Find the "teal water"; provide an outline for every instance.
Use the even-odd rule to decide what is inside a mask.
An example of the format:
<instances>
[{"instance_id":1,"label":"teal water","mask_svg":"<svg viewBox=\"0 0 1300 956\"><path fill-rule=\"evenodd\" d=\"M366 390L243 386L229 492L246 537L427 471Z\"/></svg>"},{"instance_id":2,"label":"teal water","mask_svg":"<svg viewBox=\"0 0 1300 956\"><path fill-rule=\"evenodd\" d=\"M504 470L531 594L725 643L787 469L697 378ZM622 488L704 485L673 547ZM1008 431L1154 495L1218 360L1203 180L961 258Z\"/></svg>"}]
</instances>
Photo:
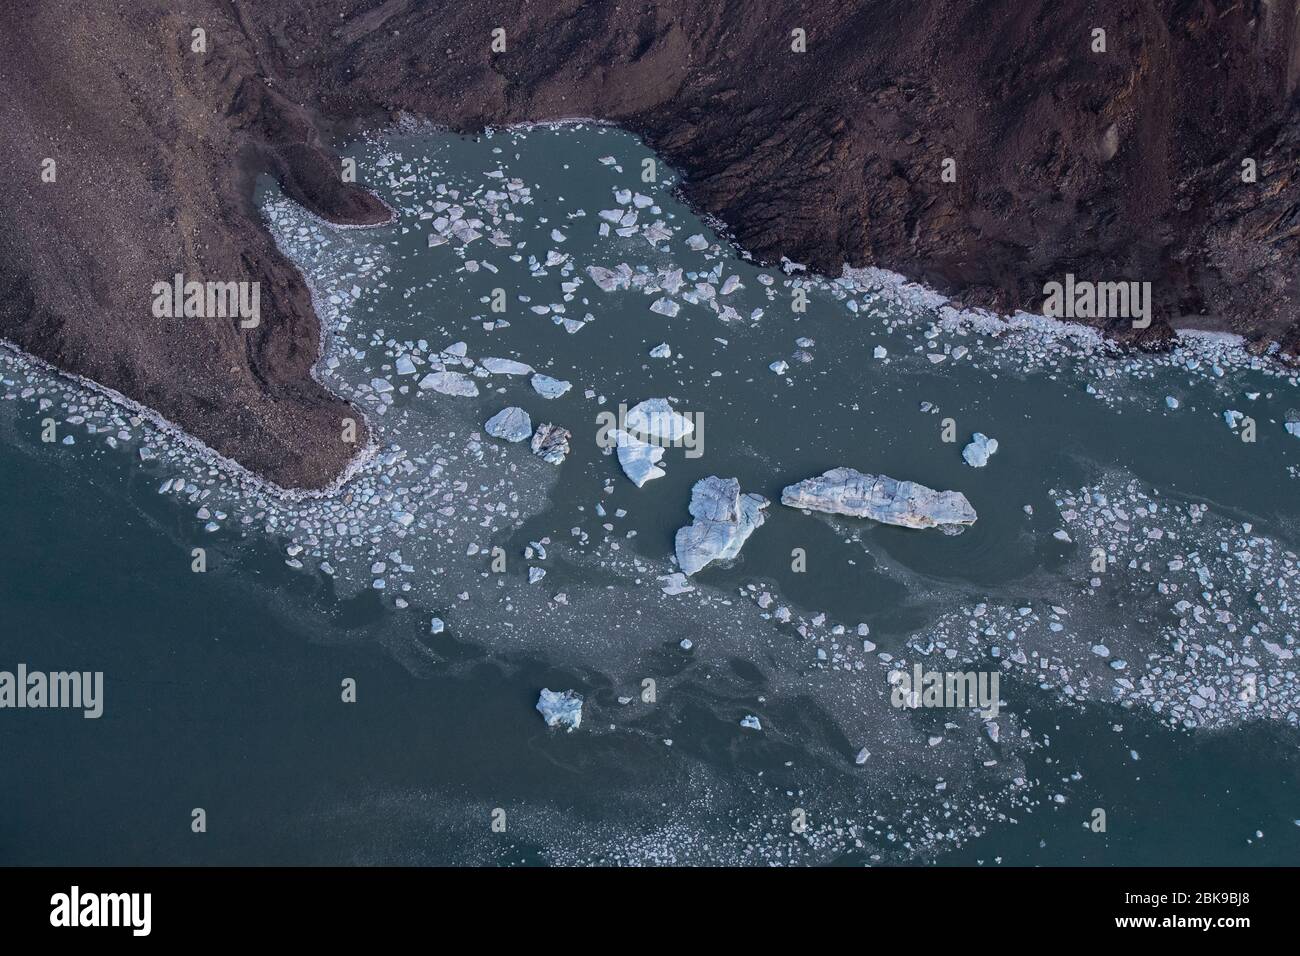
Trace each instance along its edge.
<instances>
[{"instance_id":1,"label":"teal water","mask_svg":"<svg viewBox=\"0 0 1300 956\"><path fill-rule=\"evenodd\" d=\"M77 387L6 357L0 466L6 563L0 666L105 671L105 717L90 722L71 712L0 711L0 860L25 863L282 862L917 862L1032 864L1288 863L1300 848L1293 615L1297 442L1283 427L1296 403L1294 378L1223 343L1194 339L1172 357L1135 360L1089 339L1027 330L994 338L884 274L841 284L749 264L675 197L671 171L641 182L644 146L619 130L587 126L510 131L472 139L421 129L353 145L364 179L402 213L394 227L340 232L317 223L266 188L263 200L273 231L312 283L333 334L320 376L366 408L382 445L340 493L323 500L283 501ZM779 505L781 487L841 464L966 493L980 519L957 536L803 514ZM669 597L660 588L695 480L730 476L774 503L735 563L696 574L693 592ZM704 455L664 454L666 475L637 489L596 445L597 412L653 396L704 419ZM953 669L999 670L1004 703L996 736L973 710L900 710L889 705L888 671L950 652ZM476 399L435 394L393 368L400 354L427 359L460 340L469 358L510 357L573 385L565 396L547 401L520 376L481 376ZM585 270L622 264L705 275L720 266L730 319L685 298L671 319L648 309L664 292L601 291ZM559 468L482 433L482 422L507 404L572 430L572 452ZM542 686L585 693L583 726L571 735L547 729L532 706ZM428 245L440 202L484 219L483 238ZM599 234L600 210L637 208L637 230L661 221L669 239ZM964 465L960 450L974 430L997 437L1001 448L984 470ZM1258 440L1246 443L1220 417L1230 407L1256 419ZM77 444L42 444L39 421L52 414ZM790 310L792 283L807 284L808 311ZM1088 567L1094 543L1112 556L1103 576ZM208 548L209 571L190 572L192 547ZM192 808L208 811L208 833L191 833ZM1203 622L1175 605L1187 599L1210 610ZM1106 809L1106 833L1086 827L1095 807ZM491 571L490 548L505 550L507 571ZM357 680L356 703L339 699L347 677ZM738 727L744 714L761 716L761 733ZM808 571L791 570L793 548L805 551ZM506 290L506 312L489 308L495 288ZM654 703L639 699L645 678L656 682ZM1238 699L1246 674L1263 692ZM194 490L157 492L181 476ZM949 416L959 440L941 440ZM674 358L648 356L663 341Z\"/></svg>"}]
</instances>

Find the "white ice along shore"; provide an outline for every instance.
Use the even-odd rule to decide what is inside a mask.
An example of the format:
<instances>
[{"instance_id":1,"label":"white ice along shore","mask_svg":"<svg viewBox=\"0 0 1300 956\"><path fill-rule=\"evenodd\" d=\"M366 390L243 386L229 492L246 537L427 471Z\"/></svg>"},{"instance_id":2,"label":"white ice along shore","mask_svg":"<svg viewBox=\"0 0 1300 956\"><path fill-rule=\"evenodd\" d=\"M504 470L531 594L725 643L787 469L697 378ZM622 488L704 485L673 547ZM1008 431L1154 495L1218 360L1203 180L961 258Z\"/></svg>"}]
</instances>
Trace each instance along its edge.
<instances>
[{"instance_id":1,"label":"white ice along shore","mask_svg":"<svg viewBox=\"0 0 1300 956\"><path fill-rule=\"evenodd\" d=\"M741 494L738 480L710 476L694 483L689 510L694 519L693 523L678 530L675 540L675 549L678 563L686 575L693 575L711 562L734 560L751 533L765 522L763 511L769 504L765 498L753 493Z\"/></svg>"},{"instance_id":2,"label":"white ice along shore","mask_svg":"<svg viewBox=\"0 0 1300 956\"><path fill-rule=\"evenodd\" d=\"M833 514L870 518L880 522L912 528L930 528L942 525L971 525L978 519L975 511L963 494L953 491L940 492L910 481L898 481L887 476L865 474L850 468L842 467L783 488L781 503L790 507Z\"/></svg>"}]
</instances>

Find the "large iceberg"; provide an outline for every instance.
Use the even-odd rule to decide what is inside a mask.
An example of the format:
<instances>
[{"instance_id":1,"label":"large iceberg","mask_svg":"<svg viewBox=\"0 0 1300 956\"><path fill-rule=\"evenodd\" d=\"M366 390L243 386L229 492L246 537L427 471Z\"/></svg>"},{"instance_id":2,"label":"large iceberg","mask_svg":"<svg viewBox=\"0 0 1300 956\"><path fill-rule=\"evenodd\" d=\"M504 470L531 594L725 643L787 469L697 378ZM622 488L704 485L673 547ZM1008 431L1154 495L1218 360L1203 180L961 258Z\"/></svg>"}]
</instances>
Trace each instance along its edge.
<instances>
[{"instance_id":1,"label":"large iceberg","mask_svg":"<svg viewBox=\"0 0 1300 956\"><path fill-rule=\"evenodd\" d=\"M725 561L734 559L751 533L765 522L763 511L769 502L758 494L741 494L738 480L710 476L694 483L689 510L694 519L693 523L678 530L675 540L675 550L679 566L686 575L692 575L713 561Z\"/></svg>"},{"instance_id":2,"label":"large iceberg","mask_svg":"<svg viewBox=\"0 0 1300 956\"><path fill-rule=\"evenodd\" d=\"M953 491L940 492L910 481L899 481L884 475L876 476L841 467L782 489L782 503L791 507L828 513L870 518L880 522L912 528L928 528L944 525L971 525L977 520L976 512L963 494Z\"/></svg>"}]
</instances>

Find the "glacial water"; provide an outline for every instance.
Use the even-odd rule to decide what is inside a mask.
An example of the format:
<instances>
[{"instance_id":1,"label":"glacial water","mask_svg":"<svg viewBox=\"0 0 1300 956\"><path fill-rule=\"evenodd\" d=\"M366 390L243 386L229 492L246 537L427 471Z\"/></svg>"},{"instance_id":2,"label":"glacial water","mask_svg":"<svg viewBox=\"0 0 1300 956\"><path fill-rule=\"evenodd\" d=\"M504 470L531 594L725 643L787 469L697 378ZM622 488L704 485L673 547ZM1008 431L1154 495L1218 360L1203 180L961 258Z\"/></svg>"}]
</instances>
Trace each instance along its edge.
<instances>
[{"instance_id":1,"label":"glacial water","mask_svg":"<svg viewBox=\"0 0 1300 956\"><path fill-rule=\"evenodd\" d=\"M218 862L1244 864L1293 863L1300 848L1296 577L1297 379L1225 339L1192 335L1168 356L1119 354L1090 334L1021 321L998 328L884 272L832 278L751 263L679 200L669 168L644 182L645 146L615 128L576 124L464 137L412 127L350 146L363 180L400 212L394 226L342 231L318 222L265 184L260 198L272 232L311 283L329 333L318 375L365 410L378 441L343 488L325 498L286 498L156 428L146 417L11 353L0 354L4 571L0 668L104 671L104 717L89 721L72 711L0 710L0 861L18 863ZM796 511L780 504L781 488L840 465L965 493L979 520L954 535ZM687 592L672 594L673 542L697 479L727 477L772 502L737 560L696 573ZM661 476L638 489L597 443L598 413L658 397L702 422L702 455L667 448ZM1002 705L993 719L970 708L895 708L889 675L918 663L928 670L998 672ZM559 467L483 432L483 422L507 405L571 430L571 452ZM585 695L580 729L547 729L534 706L542 686ZM548 400L522 375L486 373L487 357L511 359L572 386ZM466 376L475 398L419 387L432 361ZM961 450L977 430L1000 442L987 467L968 467ZM628 287L605 292L590 271L623 265ZM192 548L206 548L207 571L192 572ZM208 832L191 832L192 809L202 807ZM50 417L59 440L40 441Z\"/></svg>"}]
</instances>

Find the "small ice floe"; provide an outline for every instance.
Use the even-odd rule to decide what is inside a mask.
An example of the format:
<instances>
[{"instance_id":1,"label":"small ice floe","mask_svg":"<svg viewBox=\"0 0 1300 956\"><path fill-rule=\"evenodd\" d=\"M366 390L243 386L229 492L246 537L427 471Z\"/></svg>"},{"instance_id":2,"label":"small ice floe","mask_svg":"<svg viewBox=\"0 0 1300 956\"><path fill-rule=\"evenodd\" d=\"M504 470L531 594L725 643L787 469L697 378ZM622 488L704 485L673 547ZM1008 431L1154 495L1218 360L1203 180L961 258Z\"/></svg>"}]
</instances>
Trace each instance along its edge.
<instances>
[{"instance_id":1,"label":"small ice floe","mask_svg":"<svg viewBox=\"0 0 1300 956\"><path fill-rule=\"evenodd\" d=\"M536 708L542 715L548 727L564 727L570 732L581 725L583 697L572 690L558 692L543 688L540 693Z\"/></svg>"},{"instance_id":2,"label":"small ice floe","mask_svg":"<svg viewBox=\"0 0 1300 956\"><path fill-rule=\"evenodd\" d=\"M769 365L769 369L773 372L779 375L783 375L787 371L789 367L787 362L783 360L778 360L773 362Z\"/></svg>"},{"instance_id":3,"label":"small ice floe","mask_svg":"<svg viewBox=\"0 0 1300 956\"><path fill-rule=\"evenodd\" d=\"M747 715L740 720L740 726L746 729L761 731L762 729L761 723L758 717L754 715Z\"/></svg>"},{"instance_id":4,"label":"small ice floe","mask_svg":"<svg viewBox=\"0 0 1300 956\"><path fill-rule=\"evenodd\" d=\"M676 572L672 574L659 576L658 580L663 582L661 589L665 595L674 596L695 590L684 573Z\"/></svg>"},{"instance_id":5,"label":"small ice floe","mask_svg":"<svg viewBox=\"0 0 1300 956\"><path fill-rule=\"evenodd\" d=\"M658 465L664 454L664 449L657 445L642 441L622 429L616 429L611 432L616 442L616 451L620 465L627 476L639 489L648 481L661 477L666 473Z\"/></svg>"},{"instance_id":6,"label":"small ice floe","mask_svg":"<svg viewBox=\"0 0 1300 956\"><path fill-rule=\"evenodd\" d=\"M690 418L675 411L665 398L653 398L642 401L628 411L625 422L628 431L656 439L663 444L678 441L694 431L694 424Z\"/></svg>"},{"instance_id":7,"label":"small ice floe","mask_svg":"<svg viewBox=\"0 0 1300 956\"><path fill-rule=\"evenodd\" d=\"M1228 427L1235 429L1238 427L1238 422L1245 417L1240 411L1233 409L1223 411L1223 418Z\"/></svg>"},{"instance_id":8,"label":"small ice floe","mask_svg":"<svg viewBox=\"0 0 1300 956\"><path fill-rule=\"evenodd\" d=\"M883 359L887 357L888 351L886 347L882 346L876 346L873 350L873 357L876 359Z\"/></svg>"},{"instance_id":9,"label":"small ice floe","mask_svg":"<svg viewBox=\"0 0 1300 956\"><path fill-rule=\"evenodd\" d=\"M544 398L549 399L559 398L570 390L571 386L570 382L562 380L540 373L532 375L531 384L534 390Z\"/></svg>"},{"instance_id":10,"label":"small ice floe","mask_svg":"<svg viewBox=\"0 0 1300 956\"><path fill-rule=\"evenodd\" d=\"M870 752L865 746L858 751L855 757L855 764L861 766L865 764L870 757Z\"/></svg>"},{"instance_id":11,"label":"small ice floe","mask_svg":"<svg viewBox=\"0 0 1300 956\"><path fill-rule=\"evenodd\" d=\"M763 511L769 502L758 494L741 494L738 480L710 476L695 482L688 511L694 519L693 523L678 530L675 540L675 551L679 566L686 575L692 575L713 561L727 561L736 558L746 540L766 520Z\"/></svg>"},{"instance_id":12,"label":"small ice floe","mask_svg":"<svg viewBox=\"0 0 1300 956\"><path fill-rule=\"evenodd\" d=\"M683 638L679 643L679 647L684 651L689 651L693 649L693 642L688 638Z\"/></svg>"},{"instance_id":13,"label":"small ice floe","mask_svg":"<svg viewBox=\"0 0 1300 956\"><path fill-rule=\"evenodd\" d=\"M972 435L972 441L963 449L963 459L969 466L978 468L986 466L991 455L998 451L998 440L989 438L982 433L977 432Z\"/></svg>"},{"instance_id":14,"label":"small ice floe","mask_svg":"<svg viewBox=\"0 0 1300 956\"><path fill-rule=\"evenodd\" d=\"M533 432L531 420L527 412L518 407L511 406L503 409L485 423L485 430L488 435L511 442L518 442L528 439Z\"/></svg>"},{"instance_id":15,"label":"small ice floe","mask_svg":"<svg viewBox=\"0 0 1300 956\"><path fill-rule=\"evenodd\" d=\"M1058 530L1052 533L1055 539L1064 543L1072 543L1072 540L1069 534L1064 530Z\"/></svg>"},{"instance_id":16,"label":"small ice floe","mask_svg":"<svg viewBox=\"0 0 1300 956\"><path fill-rule=\"evenodd\" d=\"M686 244L688 248L694 251L702 251L708 248L709 244L706 238L701 234L696 234L686 238Z\"/></svg>"},{"instance_id":17,"label":"small ice floe","mask_svg":"<svg viewBox=\"0 0 1300 956\"><path fill-rule=\"evenodd\" d=\"M516 376L532 374L534 370L531 366L524 363L509 359L493 357L488 357L481 360L481 365L490 373Z\"/></svg>"},{"instance_id":18,"label":"small ice floe","mask_svg":"<svg viewBox=\"0 0 1300 956\"><path fill-rule=\"evenodd\" d=\"M733 274L724 281L719 291L719 295L729 295L737 289L742 287L741 281L739 276Z\"/></svg>"},{"instance_id":19,"label":"small ice floe","mask_svg":"<svg viewBox=\"0 0 1300 956\"><path fill-rule=\"evenodd\" d=\"M1167 407L1171 410L1175 410L1180 407L1180 403L1178 399L1172 396L1165 396L1164 400Z\"/></svg>"},{"instance_id":20,"label":"small ice floe","mask_svg":"<svg viewBox=\"0 0 1300 956\"><path fill-rule=\"evenodd\" d=\"M666 343L662 343L650 350L649 355L655 358L670 358L672 354L670 346Z\"/></svg>"},{"instance_id":21,"label":"small ice floe","mask_svg":"<svg viewBox=\"0 0 1300 956\"><path fill-rule=\"evenodd\" d=\"M539 425L531 441L532 452L554 466L562 464L570 449L569 442L571 434L568 430L560 426L547 423Z\"/></svg>"},{"instance_id":22,"label":"small ice floe","mask_svg":"<svg viewBox=\"0 0 1300 956\"><path fill-rule=\"evenodd\" d=\"M960 492L934 490L914 482L896 480L884 475L877 476L842 467L784 488L781 501L784 505L805 510L867 518L886 523L912 528L930 528L942 525L971 525L978 519L975 510Z\"/></svg>"},{"instance_id":23,"label":"small ice floe","mask_svg":"<svg viewBox=\"0 0 1300 956\"><path fill-rule=\"evenodd\" d=\"M462 373L450 371L442 371L428 374L419 381L418 387L422 389L429 389L446 395L462 397L476 397L479 393L477 384L472 380Z\"/></svg>"},{"instance_id":24,"label":"small ice floe","mask_svg":"<svg viewBox=\"0 0 1300 956\"><path fill-rule=\"evenodd\" d=\"M444 632L445 628L445 622L440 617L431 617L429 633L432 634L440 634Z\"/></svg>"},{"instance_id":25,"label":"small ice floe","mask_svg":"<svg viewBox=\"0 0 1300 956\"><path fill-rule=\"evenodd\" d=\"M535 566L528 567L528 580L530 584L535 584L541 581L546 575L545 569Z\"/></svg>"},{"instance_id":26,"label":"small ice floe","mask_svg":"<svg viewBox=\"0 0 1300 956\"><path fill-rule=\"evenodd\" d=\"M412 358L408 354L403 354L397 357L394 367L397 374L402 375L409 375L414 374L418 371Z\"/></svg>"},{"instance_id":27,"label":"small ice floe","mask_svg":"<svg viewBox=\"0 0 1300 956\"><path fill-rule=\"evenodd\" d=\"M1284 424L1285 429L1291 436L1300 437L1300 421L1287 420Z\"/></svg>"},{"instance_id":28,"label":"small ice floe","mask_svg":"<svg viewBox=\"0 0 1300 956\"><path fill-rule=\"evenodd\" d=\"M655 300L650 307L650 311L669 317L674 317L680 312L680 305L671 299L661 297Z\"/></svg>"}]
</instances>

